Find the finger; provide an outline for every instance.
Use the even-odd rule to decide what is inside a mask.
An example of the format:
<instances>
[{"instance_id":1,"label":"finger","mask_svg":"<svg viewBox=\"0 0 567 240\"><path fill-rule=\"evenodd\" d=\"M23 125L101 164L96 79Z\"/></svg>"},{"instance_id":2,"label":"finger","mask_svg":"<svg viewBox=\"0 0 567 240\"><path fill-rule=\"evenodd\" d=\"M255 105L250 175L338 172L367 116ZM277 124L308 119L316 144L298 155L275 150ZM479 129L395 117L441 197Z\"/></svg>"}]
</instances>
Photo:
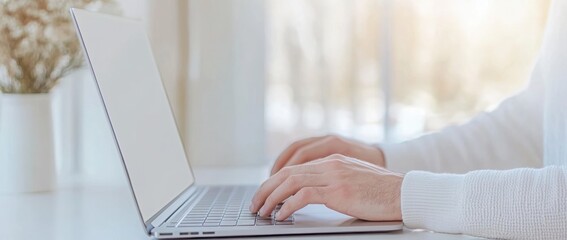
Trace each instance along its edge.
<instances>
[{"instance_id":1,"label":"finger","mask_svg":"<svg viewBox=\"0 0 567 240\"><path fill-rule=\"evenodd\" d=\"M323 173L325 170L325 168L321 168L316 165L297 165L295 166L287 167L278 172L267 180L259 187L251 201L250 212L257 212L264 202L269 195L286 179L291 175L304 174L312 174Z\"/></svg>"},{"instance_id":2,"label":"finger","mask_svg":"<svg viewBox=\"0 0 567 240\"><path fill-rule=\"evenodd\" d=\"M270 214L277 205L282 202L286 199L295 194L301 189L305 187L320 187L328 185L329 179L325 179L325 174L299 174L297 175L293 175L289 177L280 185L267 197L259 211L260 215L265 217L270 215Z\"/></svg>"},{"instance_id":3,"label":"finger","mask_svg":"<svg viewBox=\"0 0 567 240\"><path fill-rule=\"evenodd\" d=\"M341 153L343 152L339 145L340 144L336 144L336 138L332 137L328 137L312 143L296 151L294 155L284 164L284 167L289 166L297 165L313 160L325 157L330 155L334 153Z\"/></svg>"},{"instance_id":4,"label":"finger","mask_svg":"<svg viewBox=\"0 0 567 240\"><path fill-rule=\"evenodd\" d=\"M386 173L391 172L377 165L364 161L353 158L348 157L338 154L333 154L326 157L320 159L314 160L304 164L304 165L317 164L322 164L324 165L331 164L335 161L337 161L343 164L348 165L355 166L359 168L365 169L369 169L382 173Z\"/></svg>"},{"instance_id":5,"label":"finger","mask_svg":"<svg viewBox=\"0 0 567 240\"><path fill-rule=\"evenodd\" d=\"M345 156L340 154L331 154L331 155L308 162L302 165L308 165L321 164L330 162L334 161L338 161L342 162L347 163L346 159L349 158Z\"/></svg>"},{"instance_id":6,"label":"finger","mask_svg":"<svg viewBox=\"0 0 567 240\"><path fill-rule=\"evenodd\" d=\"M312 137L310 138L304 139L293 143L287 148L283 151L277 159L271 171L271 175L272 175L279 171L285 164L289 159L297 150L306 145L316 141L323 138L324 137Z\"/></svg>"},{"instance_id":7,"label":"finger","mask_svg":"<svg viewBox=\"0 0 567 240\"><path fill-rule=\"evenodd\" d=\"M294 195L287 200L285 202L277 213L275 217L277 221L281 221L288 218L290 215L308 205L309 204L326 204L326 200L325 196L330 189L327 187L305 187L300 190Z\"/></svg>"}]
</instances>

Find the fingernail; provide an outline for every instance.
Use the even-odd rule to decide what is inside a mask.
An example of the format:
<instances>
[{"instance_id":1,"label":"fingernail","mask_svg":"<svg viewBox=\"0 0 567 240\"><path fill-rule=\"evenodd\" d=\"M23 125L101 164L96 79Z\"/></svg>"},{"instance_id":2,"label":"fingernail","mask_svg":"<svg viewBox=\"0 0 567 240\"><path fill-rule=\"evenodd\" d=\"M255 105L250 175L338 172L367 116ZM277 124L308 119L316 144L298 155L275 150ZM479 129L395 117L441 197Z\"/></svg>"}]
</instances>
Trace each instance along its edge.
<instances>
[{"instance_id":1,"label":"fingernail","mask_svg":"<svg viewBox=\"0 0 567 240\"><path fill-rule=\"evenodd\" d=\"M275 219L279 221L283 219L280 219L281 214L280 214L279 210L277 213L276 211L275 218Z\"/></svg>"},{"instance_id":2,"label":"fingernail","mask_svg":"<svg viewBox=\"0 0 567 240\"><path fill-rule=\"evenodd\" d=\"M253 203L252 202L249 208L249 210L253 213L254 213L256 208L255 207Z\"/></svg>"},{"instance_id":3,"label":"fingernail","mask_svg":"<svg viewBox=\"0 0 567 240\"><path fill-rule=\"evenodd\" d=\"M266 215L265 212L265 210L266 212L265 207L262 207L259 211L259 215L261 216L265 216Z\"/></svg>"}]
</instances>

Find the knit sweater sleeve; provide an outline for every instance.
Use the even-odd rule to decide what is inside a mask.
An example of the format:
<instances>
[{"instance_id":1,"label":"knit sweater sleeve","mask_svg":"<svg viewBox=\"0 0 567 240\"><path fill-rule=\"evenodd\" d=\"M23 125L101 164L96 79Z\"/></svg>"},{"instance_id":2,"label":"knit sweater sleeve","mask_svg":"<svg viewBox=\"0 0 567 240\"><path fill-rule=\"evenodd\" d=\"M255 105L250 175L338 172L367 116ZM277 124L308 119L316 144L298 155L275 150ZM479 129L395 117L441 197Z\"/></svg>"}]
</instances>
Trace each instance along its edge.
<instances>
[{"instance_id":1,"label":"knit sweater sleeve","mask_svg":"<svg viewBox=\"0 0 567 240\"><path fill-rule=\"evenodd\" d=\"M426 135L416 139L396 144L383 144L378 146L383 150L388 168L395 171L404 172L411 170L422 170L434 172L442 172L463 173L474 170L483 169L507 169L521 167L541 167L543 155L543 128L542 123L543 117L543 93L544 83L541 79L540 69L536 66L532 74L529 86L520 93L505 100L494 111L482 113L463 125L448 127L438 132Z\"/></svg>"},{"instance_id":2,"label":"knit sweater sleeve","mask_svg":"<svg viewBox=\"0 0 567 240\"><path fill-rule=\"evenodd\" d=\"M449 233L460 233L482 237L508 239L567 239L567 167L550 166L542 169L486 170L474 171L463 175L455 174L438 174L420 171L412 171L406 174L402 187L402 214L404 222L409 228L420 228Z\"/></svg>"}]
</instances>

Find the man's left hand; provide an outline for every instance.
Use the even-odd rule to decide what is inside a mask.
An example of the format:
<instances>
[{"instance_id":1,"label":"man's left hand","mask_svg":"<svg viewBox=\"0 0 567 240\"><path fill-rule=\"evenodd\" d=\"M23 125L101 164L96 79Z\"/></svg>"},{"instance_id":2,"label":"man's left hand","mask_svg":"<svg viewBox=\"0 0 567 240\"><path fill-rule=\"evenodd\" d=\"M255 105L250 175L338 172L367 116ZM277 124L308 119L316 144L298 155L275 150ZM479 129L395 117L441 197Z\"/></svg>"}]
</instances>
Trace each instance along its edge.
<instances>
[{"instance_id":1,"label":"man's left hand","mask_svg":"<svg viewBox=\"0 0 567 240\"><path fill-rule=\"evenodd\" d=\"M322 159L303 164L286 167L282 169L262 184L253 198L250 208L251 212L258 212L260 216L266 217L270 215L278 203L285 202L276 216L276 220L284 220L296 211L310 204L323 204L329 208L347 215L361 219L372 221L386 221L401 220L400 194L403 174L395 173L367 162L335 154Z\"/></svg>"}]
</instances>

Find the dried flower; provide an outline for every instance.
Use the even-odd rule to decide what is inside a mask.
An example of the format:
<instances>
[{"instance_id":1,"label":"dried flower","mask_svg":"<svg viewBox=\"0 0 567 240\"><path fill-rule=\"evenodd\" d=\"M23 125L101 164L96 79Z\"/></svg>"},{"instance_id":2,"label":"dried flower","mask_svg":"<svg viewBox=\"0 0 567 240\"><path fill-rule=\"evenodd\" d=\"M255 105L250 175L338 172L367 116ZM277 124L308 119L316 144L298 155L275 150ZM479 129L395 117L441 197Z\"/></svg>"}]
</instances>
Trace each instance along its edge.
<instances>
[{"instance_id":1,"label":"dried flower","mask_svg":"<svg viewBox=\"0 0 567 240\"><path fill-rule=\"evenodd\" d=\"M47 93L62 77L83 65L83 54L75 32L71 17L68 10L72 7L94 10L103 10L117 13L118 9L114 0L0 0L0 91L7 93Z\"/></svg>"}]
</instances>

